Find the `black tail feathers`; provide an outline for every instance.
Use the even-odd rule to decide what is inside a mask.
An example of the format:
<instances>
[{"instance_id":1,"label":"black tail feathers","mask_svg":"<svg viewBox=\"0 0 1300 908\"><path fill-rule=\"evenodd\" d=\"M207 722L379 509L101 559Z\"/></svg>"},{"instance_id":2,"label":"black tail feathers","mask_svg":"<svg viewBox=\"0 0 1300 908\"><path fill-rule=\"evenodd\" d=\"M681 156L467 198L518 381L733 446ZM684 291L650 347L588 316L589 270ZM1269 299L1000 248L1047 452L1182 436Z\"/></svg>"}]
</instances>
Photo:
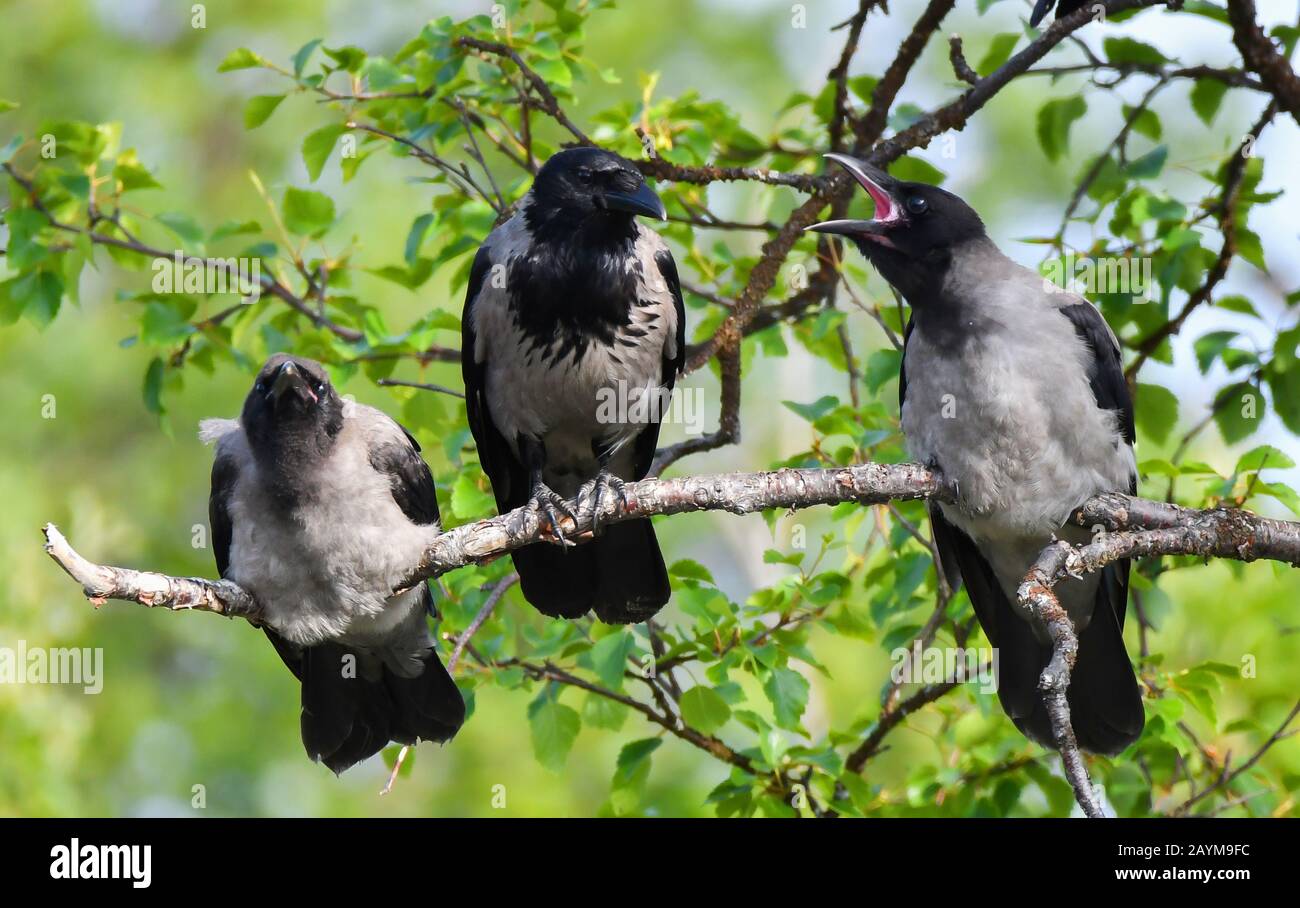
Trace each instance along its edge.
<instances>
[{"instance_id":1,"label":"black tail feathers","mask_svg":"<svg viewBox=\"0 0 1300 908\"><path fill-rule=\"evenodd\" d=\"M301 735L307 754L339 773L380 751L391 742L414 744L421 740L444 742L454 736L465 719L465 705L461 694L433 649L426 654L422 672L414 678L401 677L381 662L364 658L343 645L328 643L298 650L268 629L267 634L302 685Z\"/></svg>"},{"instance_id":2,"label":"black tail feathers","mask_svg":"<svg viewBox=\"0 0 1300 908\"><path fill-rule=\"evenodd\" d=\"M521 589L525 599L544 614L552 617L577 618L593 610L601 621L613 624L639 623L655 615L670 599L670 586L666 568L650 520L640 519L610 525L604 528L602 535L585 544L569 547L540 543L521 548L513 553L514 564L520 575Z\"/></svg>"},{"instance_id":3,"label":"black tail feathers","mask_svg":"<svg viewBox=\"0 0 1300 908\"><path fill-rule=\"evenodd\" d=\"M1114 755L1138 739L1145 723L1141 693L1123 641L1122 624L1126 609L1129 563L1122 560L1103 569L1090 622L1079 635L1077 658L1067 695L1075 737L1081 748L1092 753ZM1026 737L1050 747L1055 747L1051 724L1037 684L1051 656L1051 647L1038 640L1030 623L1016 613L984 556L966 534L948 522L937 507L931 507L931 520L944 571L953 586L958 578L965 585L981 626L997 652L998 696L1009 717Z\"/></svg>"},{"instance_id":4,"label":"black tail feathers","mask_svg":"<svg viewBox=\"0 0 1300 908\"><path fill-rule=\"evenodd\" d=\"M1103 755L1116 755L1138 739L1145 724L1140 688L1124 645L1121 626L1108 597L1118 586L1104 576L1090 623L1079 635L1077 657L1067 696L1076 741L1082 750ZM999 643L999 697L1016 726L1029 738L1050 747L1055 747L1050 719L1037 684L1051 656L1051 647L1036 640L1027 622L1013 617L1003 623L1004 637ZM1011 630L1009 641L1004 630Z\"/></svg>"}]
</instances>

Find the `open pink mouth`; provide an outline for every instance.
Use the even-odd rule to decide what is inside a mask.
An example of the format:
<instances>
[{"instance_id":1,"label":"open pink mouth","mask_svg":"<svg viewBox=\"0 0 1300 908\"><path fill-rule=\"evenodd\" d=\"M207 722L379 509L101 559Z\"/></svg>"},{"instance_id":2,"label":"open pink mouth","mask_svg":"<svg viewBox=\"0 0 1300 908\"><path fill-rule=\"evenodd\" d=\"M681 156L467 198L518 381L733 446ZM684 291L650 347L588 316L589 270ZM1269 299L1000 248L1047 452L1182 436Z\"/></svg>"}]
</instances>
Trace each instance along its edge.
<instances>
[{"instance_id":1,"label":"open pink mouth","mask_svg":"<svg viewBox=\"0 0 1300 908\"><path fill-rule=\"evenodd\" d=\"M858 161L850 157L832 153L825 156L840 163L868 193L874 204L874 221L881 224L894 222L901 219L901 212L889 193L872 178Z\"/></svg>"},{"instance_id":2,"label":"open pink mouth","mask_svg":"<svg viewBox=\"0 0 1300 908\"><path fill-rule=\"evenodd\" d=\"M813 231L851 236L859 240L868 240L888 248L896 248L894 243L887 237L885 228L906 220L901 209L887 189L873 178L867 165L851 157L837 153L830 153L824 156L844 167L870 196L874 207L874 217L869 220L833 220L811 225L808 229Z\"/></svg>"},{"instance_id":3,"label":"open pink mouth","mask_svg":"<svg viewBox=\"0 0 1300 908\"><path fill-rule=\"evenodd\" d=\"M890 195L864 174L854 173L855 178L871 197L875 208L873 220L882 223L892 222L899 218L899 212Z\"/></svg>"}]
</instances>

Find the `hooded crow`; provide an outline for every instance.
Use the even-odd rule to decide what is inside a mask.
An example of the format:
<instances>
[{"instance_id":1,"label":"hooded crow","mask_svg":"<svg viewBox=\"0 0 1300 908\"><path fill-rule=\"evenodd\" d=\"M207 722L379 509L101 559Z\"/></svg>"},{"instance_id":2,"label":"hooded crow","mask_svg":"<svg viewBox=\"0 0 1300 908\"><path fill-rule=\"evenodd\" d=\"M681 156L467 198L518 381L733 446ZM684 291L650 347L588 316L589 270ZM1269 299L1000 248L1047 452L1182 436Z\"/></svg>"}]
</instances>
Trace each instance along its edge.
<instances>
[{"instance_id":1,"label":"hooded crow","mask_svg":"<svg viewBox=\"0 0 1300 908\"><path fill-rule=\"evenodd\" d=\"M542 511L555 530L561 513L573 516L565 499L578 496L581 508L621 494L624 482L643 478L650 468L658 438L661 414L684 360L684 308L674 259L660 236L638 223L637 216L665 218L664 206L631 163L605 150L584 146L560 151L544 164L514 216L491 232L474 259L463 316L462 362L469 422L501 513L527 504ZM591 543L575 546L538 543L513 552L524 598L549 617L577 618L592 610L605 623L635 623L653 616L670 598L668 573L648 518L596 527Z\"/></svg>"},{"instance_id":2,"label":"hooded crow","mask_svg":"<svg viewBox=\"0 0 1300 908\"><path fill-rule=\"evenodd\" d=\"M245 588L265 611L264 631L285 663L301 683L301 735L308 755L338 773L383 749L389 742L448 741L464 722L465 706L461 694L437 656L425 617L434 608L427 584L392 593L424 549L440 532L435 487L414 438L383 412L339 397L321 364L278 353L264 364L237 420L204 420L200 437L217 445L208 508L219 575Z\"/></svg>"},{"instance_id":3,"label":"hooded crow","mask_svg":"<svg viewBox=\"0 0 1300 908\"><path fill-rule=\"evenodd\" d=\"M978 215L956 195L930 185L897 181L880 170L843 155L833 154L871 196L876 210L874 219L825 221L808 229L848 237L911 305L900 383L901 424L912 456L939 469L956 486L958 503L931 505L930 514L942 569L952 581L963 580L984 633L996 649L1000 699L1009 716L1026 736L1051 747L1054 736L1037 684L1052 650L1046 633L1018 603L1017 590L1038 553L1056 536L1076 543L1088 539L1086 530L1066 524L1072 512L1095 493L1136 491L1133 407L1123 374L1119 343L1097 310L1084 298L1049 286L1041 276L1006 257L990 240ZM1144 720L1141 694L1121 636L1127 601L1129 563L1123 560L1082 578L1064 581L1056 590L1079 634L1078 657L1067 696L1079 746L1094 753L1117 754L1140 736Z\"/></svg>"}]
</instances>

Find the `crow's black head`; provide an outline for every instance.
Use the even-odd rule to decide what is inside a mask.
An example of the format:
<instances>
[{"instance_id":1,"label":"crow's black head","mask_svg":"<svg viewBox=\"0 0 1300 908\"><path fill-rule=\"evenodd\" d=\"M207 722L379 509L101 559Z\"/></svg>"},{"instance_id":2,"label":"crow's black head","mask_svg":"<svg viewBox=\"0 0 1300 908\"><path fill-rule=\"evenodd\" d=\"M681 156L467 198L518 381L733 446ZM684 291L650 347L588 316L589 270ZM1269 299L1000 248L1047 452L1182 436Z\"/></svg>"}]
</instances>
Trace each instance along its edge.
<instances>
[{"instance_id":1,"label":"crow's black head","mask_svg":"<svg viewBox=\"0 0 1300 908\"><path fill-rule=\"evenodd\" d=\"M531 192L532 201L525 214L528 225L535 235L548 229L558 232L587 229L606 230L619 228L630 229L635 216L641 215L662 219L667 215L662 202L648 186L638 169L622 157L599 148L582 147L563 150L552 156L537 173Z\"/></svg>"},{"instance_id":2,"label":"crow's black head","mask_svg":"<svg viewBox=\"0 0 1300 908\"><path fill-rule=\"evenodd\" d=\"M828 154L829 158L844 166L870 195L875 206L875 216L869 220L837 220L818 223L806 228L813 231L841 235L852 240L885 279L910 299L934 291L941 285L954 248L966 242L986 237L985 228L980 218L962 199L947 191L928 184L899 181L880 170L846 155Z\"/></svg>"},{"instance_id":3,"label":"crow's black head","mask_svg":"<svg viewBox=\"0 0 1300 908\"><path fill-rule=\"evenodd\" d=\"M260 371L253 388L246 398L240 418L255 457L281 475L310 465L329 452L343 424L343 404L322 365L312 360L279 353L269 358Z\"/></svg>"}]
</instances>

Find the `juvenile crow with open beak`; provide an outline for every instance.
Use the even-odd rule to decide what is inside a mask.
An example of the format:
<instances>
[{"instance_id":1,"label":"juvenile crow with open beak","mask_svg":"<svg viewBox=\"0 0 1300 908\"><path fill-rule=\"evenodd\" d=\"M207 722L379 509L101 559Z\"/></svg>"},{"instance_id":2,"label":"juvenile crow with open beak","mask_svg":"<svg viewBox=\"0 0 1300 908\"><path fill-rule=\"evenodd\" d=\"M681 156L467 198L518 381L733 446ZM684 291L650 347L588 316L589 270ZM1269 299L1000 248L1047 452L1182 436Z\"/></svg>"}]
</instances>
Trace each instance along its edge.
<instances>
[{"instance_id":1,"label":"juvenile crow with open beak","mask_svg":"<svg viewBox=\"0 0 1300 908\"><path fill-rule=\"evenodd\" d=\"M1071 513L1092 495L1110 491L1133 493L1136 487L1133 411L1116 338L1097 310L1083 297L1049 288L1041 276L1006 257L990 240L978 215L957 196L931 185L901 182L858 160L832 153L870 195L875 205L874 219L826 221L808 229L848 237L911 305L900 384L901 423L913 458L937 467L957 487L958 503L931 505L932 533L949 579L964 581L981 627L998 652L999 698L1010 717L1025 735L1051 747L1054 738L1037 684L1052 650L1046 633L1018 603L1017 590L1037 555L1056 535L1074 543L1089 538L1086 530L1065 524ZM1141 697L1122 637L1130 566L1126 560L1056 588L1079 634L1078 657L1067 696L1079 746L1094 753L1117 754L1140 736L1144 719Z\"/></svg>"},{"instance_id":2,"label":"juvenile crow with open beak","mask_svg":"<svg viewBox=\"0 0 1300 908\"><path fill-rule=\"evenodd\" d=\"M447 741L464 721L465 706L458 689L437 657L426 619L433 602L426 584L393 594L424 548L441 532L434 483L414 438L382 411L339 398L320 363L277 353L262 368L237 420L204 420L200 437L217 443L208 510L219 574L246 589L265 611L264 631L302 687L301 735L308 755L338 773L381 750L390 742Z\"/></svg>"},{"instance_id":3,"label":"juvenile crow with open beak","mask_svg":"<svg viewBox=\"0 0 1300 908\"><path fill-rule=\"evenodd\" d=\"M559 514L572 515L565 499L578 496L581 507L595 507L608 495L622 495L623 482L643 478L650 468L658 439L661 413L684 361L684 309L675 262L661 237L638 222L637 216L665 217L663 205L631 163L602 149L585 147L563 150L546 161L514 217L491 232L473 262L463 317L462 361L469 422L501 513L527 504L543 511L558 537ZM524 597L547 616L574 618L592 611L609 623L635 623L651 617L666 603L671 592L663 558L648 518L597 527L592 542L575 546L538 543L513 552Z\"/></svg>"}]
</instances>

